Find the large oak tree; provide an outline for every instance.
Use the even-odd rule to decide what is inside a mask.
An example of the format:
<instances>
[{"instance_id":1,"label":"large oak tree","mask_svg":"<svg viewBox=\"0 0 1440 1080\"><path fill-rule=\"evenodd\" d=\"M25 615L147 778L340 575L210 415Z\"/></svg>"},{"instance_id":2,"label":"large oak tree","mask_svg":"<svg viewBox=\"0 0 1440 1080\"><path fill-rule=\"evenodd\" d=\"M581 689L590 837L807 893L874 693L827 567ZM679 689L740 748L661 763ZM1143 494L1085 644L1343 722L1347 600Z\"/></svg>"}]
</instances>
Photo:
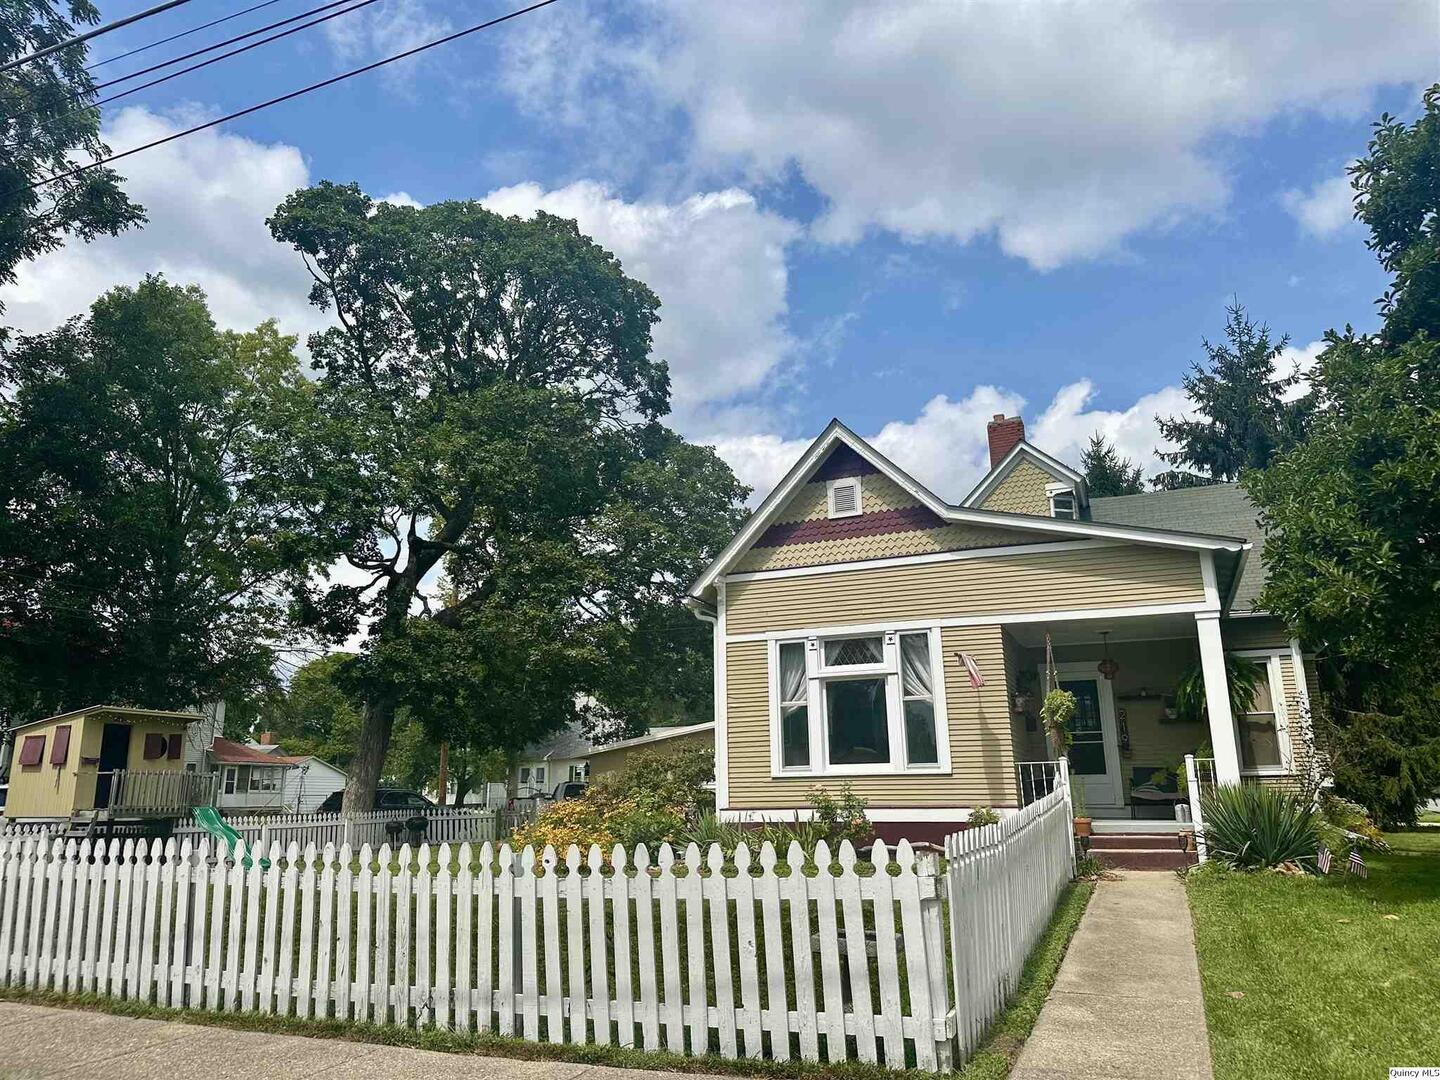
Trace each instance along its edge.
<instances>
[{"instance_id":1,"label":"large oak tree","mask_svg":"<svg viewBox=\"0 0 1440 1080\"><path fill-rule=\"evenodd\" d=\"M134 288L116 288L95 302L90 312L49 333L19 338L10 353L11 380L0 395L0 706L15 720L102 702L178 708L218 697L243 695L270 681L271 660L292 588L304 575L311 552L270 482L274 460L289 456L282 424L310 392L293 351L294 342L268 323L249 333L218 332L200 290L150 278Z\"/></svg>"},{"instance_id":2,"label":"large oak tree","mask_svg":"<svg viewBox=\"0 0 1440 1080\"><path fill-rule=\"evenodd\" d=\"M401 707L422 718L437 739L463 734L467 745L512 749L574 721L623 731L644 724L680 683L688 694L708 689L709 641L701 624L673 619L688 579L737 526L745 491L713 451L688 444L658 421L668 410L668 366L650 353L659 300L568 220L541 213L530 220L502 217L473 202L447 202L419 209L374 202L356 187L324 183L287 198L269 223L275 236L299 250L315 278L311 301L334 314L336 325L309 340L319 380L285 476L350 570L305 592L300 603L306 623L337 638L367 628L362 654L345 676L364 707L345 806L369 805Z\"/></svg>"}]
</instances>

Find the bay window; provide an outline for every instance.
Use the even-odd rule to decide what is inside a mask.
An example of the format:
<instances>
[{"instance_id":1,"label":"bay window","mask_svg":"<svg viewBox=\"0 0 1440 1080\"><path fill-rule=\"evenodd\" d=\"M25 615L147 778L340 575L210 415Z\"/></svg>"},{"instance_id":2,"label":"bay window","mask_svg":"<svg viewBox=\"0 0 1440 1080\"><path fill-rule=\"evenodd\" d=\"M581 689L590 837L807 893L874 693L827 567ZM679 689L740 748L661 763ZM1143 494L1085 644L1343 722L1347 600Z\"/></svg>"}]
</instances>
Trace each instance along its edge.
<instances>
[{"instance_id":1,"label":"bay window","mask_svg":"<svg viewBox=\"0 0 1440 1080\"><path fill-rule=\"evenodd\" d=\"M776 775L848 775L905 771L942 771L949 766L941 696L939 629L925 629L844 635L814 635L772 642L770 665L773 770Z\"/></svg>"}]
</instances>

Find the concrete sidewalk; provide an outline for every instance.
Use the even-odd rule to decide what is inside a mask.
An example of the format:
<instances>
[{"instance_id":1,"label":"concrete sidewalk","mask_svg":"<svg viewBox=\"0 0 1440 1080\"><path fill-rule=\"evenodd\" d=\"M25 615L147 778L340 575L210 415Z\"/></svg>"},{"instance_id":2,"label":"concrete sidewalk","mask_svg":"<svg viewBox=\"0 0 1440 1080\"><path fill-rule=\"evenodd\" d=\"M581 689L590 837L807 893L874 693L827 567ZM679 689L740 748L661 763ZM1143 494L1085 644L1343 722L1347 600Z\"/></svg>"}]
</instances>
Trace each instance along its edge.
<instances>
[{"instance_id":1,"label":"concrete sidewalk","mask_svg":"<svg viewBox=\"0 0 1440 1080\"><path fill-rule=\"evenodd\" d=\"M100 1013L0 1003L0 1079L15 1080L44 1077L102 1077L106 1080L214 1080L231 1077L360 1080L636 1080L674 1075L556 1062L538 1062L427 1051L295 1036L253 1033L216 1027L118 1017ZM686 1080L708 1080L692 1074Z\"/></svg>"},{"instance_id":2,"label":"concrete sidewalk","mask_svg":"<svg viewBox=\"0 0 1440 1080\"><path fill-rule=\"evenodd\" d=\"M1130 1080L1134 1078L1177 1080L1212 1080L1211 1062L1192 924L1183 885L1172 872L1130 872L1099 884L1064 958L1055 984L1009 1080Z\"/></svg>"}]
</instances>

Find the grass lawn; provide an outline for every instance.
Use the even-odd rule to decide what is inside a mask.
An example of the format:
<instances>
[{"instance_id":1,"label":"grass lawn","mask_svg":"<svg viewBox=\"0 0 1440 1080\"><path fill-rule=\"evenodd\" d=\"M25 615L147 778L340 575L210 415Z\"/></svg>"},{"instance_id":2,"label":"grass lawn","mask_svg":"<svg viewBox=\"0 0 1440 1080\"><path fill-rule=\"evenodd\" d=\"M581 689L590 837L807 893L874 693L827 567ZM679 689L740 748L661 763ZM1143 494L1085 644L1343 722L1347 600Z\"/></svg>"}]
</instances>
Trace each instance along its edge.
<instances>
[{"instance_id":1,"label":"grass lawn","mask_svg":"<svg viewBox=\"0 0 1440 1080\"><path fill-rule=\"evenodd\" d=\"M1368 880L1337 872L1326 878L1228 872L1216 869L1189 875L1188 889L1195 926L1216 1080L1343 1080L1385 1076L1388 1066L1440 1066L1440 831L1391 834L1393 853L1368 855Z\"/></svg>"}]
</instances>

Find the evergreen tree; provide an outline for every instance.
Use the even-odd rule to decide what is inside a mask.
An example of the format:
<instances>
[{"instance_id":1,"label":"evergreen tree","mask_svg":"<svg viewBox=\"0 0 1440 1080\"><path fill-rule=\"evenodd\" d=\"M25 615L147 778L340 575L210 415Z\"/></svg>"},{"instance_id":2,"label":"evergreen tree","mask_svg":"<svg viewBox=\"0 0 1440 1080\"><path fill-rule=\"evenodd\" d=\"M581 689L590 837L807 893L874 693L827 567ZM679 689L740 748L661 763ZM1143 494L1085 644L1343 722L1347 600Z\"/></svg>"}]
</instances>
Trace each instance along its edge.
<instances>
[{"instance_id":1,"label":"evergreen tree","mask_svg":"<svg viewBox=\"0 0 1440 1080\"><path fill-rule=\"evenodd\" d=\"M1137 494L1143 491L1141 480L1141 467L1120 455L1117 448L1097 431L1092 436L1088 446L1081 454L1081 467L1086 479L1089 496L1096 497Z\"/></svg>"},{"instance_id":2,"label":"evergreen tree","mask_svg":"<svg viewBox=\"0 0 1440 1080\"><path fill-rule=\"evenodd\" d=\"M1381 304L1387 316L1380 334L1330 333L1310 377L1316 404L1306 440L1280 453L1266 470L1248 472L1242 482L1259 508L1265 530L1268 579L1260 604L1281 617L1320 657L1330 689L1316 702L1337 787L1387 824L1414 822L1417 806L1440 790L1440 512L1440 341L1431 336L1440 308L1440 276L1433 272L1436 222L1440 217L1438 86L1424 96L1424 116L1410 129L1382 116L1368 155L1354 169L1359 215L1371 228L1370 246L1396 277Z\"/></svg>"},{"instance_id":3,"label":"evergreen tree","mask_svg":"<svg viewBox=\"0 0 1440 1080\"><path fill-rule=\"evenodd\" d=\"M1287 449L1301 440L1314 407L1309 396L1287 401L1287 392L1299 383L1299 372L1278 373L1278 362L1289 341L1288 336L1272 342L1269 326L1253 322L1238 301L1228 308L1224 344L1203 343L1207 363L1194 363L1182 383L1195 408L1195 418L1156 418L1162 436L1178 446L1175 451L1156 451L1173 468L1153 479L1156 487L1170 489L1237 480L1244 469L1264 468L1277 451Z\"/></svg>"}]
</instances>

